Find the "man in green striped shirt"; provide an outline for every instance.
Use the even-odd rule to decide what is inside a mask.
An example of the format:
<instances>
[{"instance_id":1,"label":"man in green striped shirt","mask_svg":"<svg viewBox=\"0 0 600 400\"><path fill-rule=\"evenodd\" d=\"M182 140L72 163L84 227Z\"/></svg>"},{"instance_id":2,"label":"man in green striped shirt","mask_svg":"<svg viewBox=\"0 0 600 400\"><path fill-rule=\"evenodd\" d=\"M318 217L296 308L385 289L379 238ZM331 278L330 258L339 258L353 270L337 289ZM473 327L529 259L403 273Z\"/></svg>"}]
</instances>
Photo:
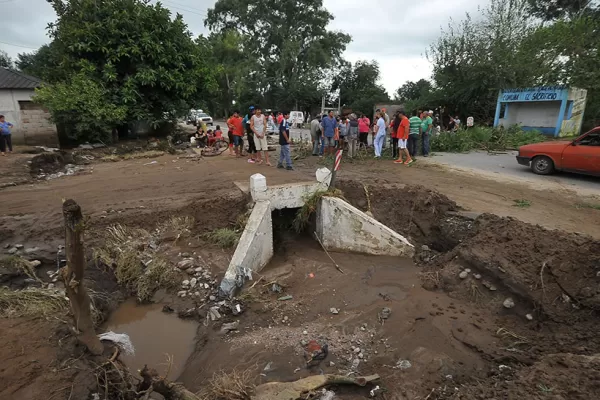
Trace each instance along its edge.
<instances>
[{"instance_id":1,"label":"man in green striped shirt","mask_svg":"<svg viewBox=\"0 0 600 400\"><path fill-rule=\"evenodd\" d=\"M409 120L409 136L407 146L409 153L412 159L415 160L417 153L417 145L421 131L421 126L422 122L418 115L416 110L412 112L412 116Z\"/></svg>"}]
</instances>

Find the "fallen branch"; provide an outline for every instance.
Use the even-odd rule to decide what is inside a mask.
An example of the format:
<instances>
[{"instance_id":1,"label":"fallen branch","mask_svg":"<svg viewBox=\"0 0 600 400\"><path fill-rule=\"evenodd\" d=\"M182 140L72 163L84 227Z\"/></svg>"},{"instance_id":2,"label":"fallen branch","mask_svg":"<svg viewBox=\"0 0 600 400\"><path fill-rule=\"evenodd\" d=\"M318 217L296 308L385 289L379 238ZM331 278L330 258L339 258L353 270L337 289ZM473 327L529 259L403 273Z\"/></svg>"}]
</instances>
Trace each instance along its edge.
<instances>
[{"instance_id":1,"label":"fallen branch","mask_svg":"<svg viewBox=\"0 0 600 400\"><path fill-rule=\"evenodd\" d=\"M161 377L155 369L149 369L146 365L139 373L143 380L138 387L138 392L145 392L148 397L151 392L158 393L168 400L200 400L198 396L188 390L182 385L178 383L170 382L165 378Z\"/></svg>"},{"instance_id":2,"label":"fallen branch","mask_svg":"<svg viewBox=\"0 0 600 400\"><path fill-rule=\"evenodd\" d=\"M351 377L336 375L319 375L311 376L292 382L270 382L257 386L252 400L293 400L302 398L306 398L306 394L318 389L327 385L340 384L351 384L360 386L364 386L368 383L375 381L379 379L379 375L374 375L362 377Z\"/></svg>"},{"instance_id":3,"label":"fallen branch","mask_svg":"<svg viewBox=\"0 0 600 400\"><path fill-rule=\"evenodd\" d=\"M343 274L344 274L344 272L330 255L323 244L318 235L315 231L314 234L317 240L326 254L330 259L335 266L337 270Z\"/></svg>"}]
</instances>

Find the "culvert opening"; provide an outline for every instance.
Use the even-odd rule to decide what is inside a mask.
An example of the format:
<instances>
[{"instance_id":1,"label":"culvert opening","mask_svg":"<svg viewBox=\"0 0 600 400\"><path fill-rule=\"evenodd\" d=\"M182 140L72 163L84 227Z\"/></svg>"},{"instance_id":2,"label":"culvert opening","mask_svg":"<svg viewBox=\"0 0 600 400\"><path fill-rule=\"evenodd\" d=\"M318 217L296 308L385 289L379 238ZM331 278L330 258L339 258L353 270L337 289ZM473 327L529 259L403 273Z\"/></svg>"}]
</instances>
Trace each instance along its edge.
<instances>
[{"instance_id":1,"label":"culvert opening","mask_svg":"<svg viewBox=\"0 0 600 400\"><path fill-rule=\"evenodd\" d=\"M273 247L276 254L285 252L288 247L294 242L300 240L310 240L312 236L307 227L297 228L297 218L300 208L284 208L286 209L273 210L271 214L273 229Z\"/></svg>"}]
</instances>

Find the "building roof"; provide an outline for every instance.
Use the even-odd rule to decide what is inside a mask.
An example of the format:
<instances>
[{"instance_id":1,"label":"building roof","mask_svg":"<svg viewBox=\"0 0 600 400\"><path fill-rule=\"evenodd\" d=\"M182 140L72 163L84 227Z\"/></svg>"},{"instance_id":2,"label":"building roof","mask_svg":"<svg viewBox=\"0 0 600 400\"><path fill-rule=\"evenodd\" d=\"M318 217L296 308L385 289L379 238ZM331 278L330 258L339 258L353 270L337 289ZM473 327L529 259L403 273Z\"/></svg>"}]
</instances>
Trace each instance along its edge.
<instances>
[{"instance_id":1,"label":"building roof","mask_svg":"<svg viewBox=\"0 0 600 400\"><path fill-rule=\"evenodd\" d=\"M41 84L41 80L37 78L27 75L21 72L16 71L3 68L0 68L0 89L33 89L37 87Z\"/></svg>"}]
</instances>

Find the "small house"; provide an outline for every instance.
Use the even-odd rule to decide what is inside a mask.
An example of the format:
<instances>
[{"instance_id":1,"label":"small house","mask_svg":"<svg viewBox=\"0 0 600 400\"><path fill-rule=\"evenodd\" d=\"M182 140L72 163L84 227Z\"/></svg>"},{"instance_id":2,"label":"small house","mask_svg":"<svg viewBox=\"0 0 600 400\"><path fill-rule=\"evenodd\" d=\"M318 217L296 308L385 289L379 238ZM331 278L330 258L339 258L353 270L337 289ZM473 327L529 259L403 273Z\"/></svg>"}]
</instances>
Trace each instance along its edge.
<instances>
[{"instance_id":1,"label":"small house","mask_svg":"<svg viewBox=\"0 0 600 400\"><path fill-rule=\"evenodd\" d=\"M50 113L40 105L32 101L36 88L41 85L41 80L18 71L0 68L0 115L4 115L7 121L13 124L12 139L14 144L57 146L58 142L57 128L50 120Z\"/></svg>"}]
</instances>

